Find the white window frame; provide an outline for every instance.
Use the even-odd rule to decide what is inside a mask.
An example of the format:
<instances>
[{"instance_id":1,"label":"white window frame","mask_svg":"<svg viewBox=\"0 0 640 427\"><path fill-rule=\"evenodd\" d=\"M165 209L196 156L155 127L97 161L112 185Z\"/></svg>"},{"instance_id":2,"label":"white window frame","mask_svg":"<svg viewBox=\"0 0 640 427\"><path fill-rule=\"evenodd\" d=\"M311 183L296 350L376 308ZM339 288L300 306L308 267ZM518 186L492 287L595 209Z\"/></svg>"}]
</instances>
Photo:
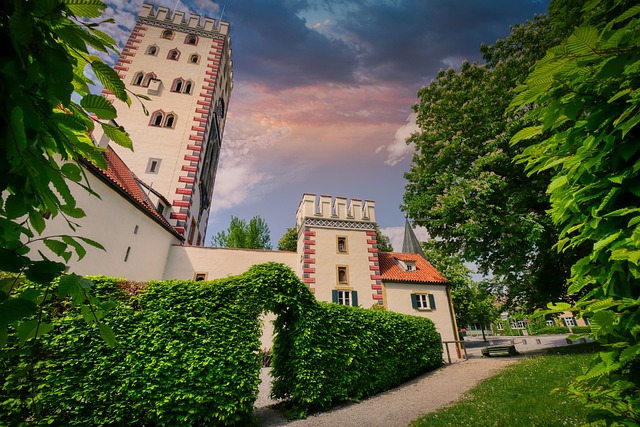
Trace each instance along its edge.
<instances>
[{"instance_id":1,"label":"white window frame","mask_svg":"<svg viewBox=\"0 0 640 427\"><path fill-rule=\"evenodd\" d=\"M338 298L338 304L347 305L351 306L352 305L352 301L351 290L343 290L339 289L337 290Z\"/></svg>"}]
</instances>

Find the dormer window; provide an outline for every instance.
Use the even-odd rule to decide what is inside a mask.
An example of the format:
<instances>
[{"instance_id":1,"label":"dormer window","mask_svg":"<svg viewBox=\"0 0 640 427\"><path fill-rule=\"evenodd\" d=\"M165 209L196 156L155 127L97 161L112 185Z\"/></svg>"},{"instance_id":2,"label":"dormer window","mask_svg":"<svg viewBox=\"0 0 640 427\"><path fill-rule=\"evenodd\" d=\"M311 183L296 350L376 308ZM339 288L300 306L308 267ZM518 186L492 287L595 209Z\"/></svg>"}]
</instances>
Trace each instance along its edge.
<instances>
[{"instance_id":1,"label":"dormer window","mask_svg":"<svg viewBox=\"0 0 640 427\"><path fill-rule=\"evenodd\" d=\"M411 272L417 271L417 268L414 260L401 260L396 258L395 260L396 262L404 271Z\"/></svg>"}]
</instances>

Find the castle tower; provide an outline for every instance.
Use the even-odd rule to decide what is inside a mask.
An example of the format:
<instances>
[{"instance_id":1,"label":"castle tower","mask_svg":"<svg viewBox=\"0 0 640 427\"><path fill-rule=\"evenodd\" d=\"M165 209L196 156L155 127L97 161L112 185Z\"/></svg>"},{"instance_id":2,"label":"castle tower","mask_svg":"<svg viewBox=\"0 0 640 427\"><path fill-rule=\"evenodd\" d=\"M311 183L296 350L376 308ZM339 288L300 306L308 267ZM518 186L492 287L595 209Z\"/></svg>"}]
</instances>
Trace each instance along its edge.
<instances>
[{"instance_id":1,"label":"castle tower","mask_svg":"<svg viewBox=\"0 0 640 427\"><path fill-rule=\"evenodd\" d=\"M349 305L359 305L366 308L382 303L383 298L375 226L375 202L322 195L318 197L314 194L304 194L297 213L299 268L298 274L320 301L336 302Z\"/></svg>"},{"instance_id":2,"label":"castle tower","mask_svg":"<svg viewBox=\"0 0 640 427\"><path fill-rule=\"evenodd\" d=\"M182 12L143 4L136 24L114 68L130 91L151 98L140 102L134 98L130 108L118 101L113 101L118 111L117 123L125 127L134 144L134 152L111 144L130 169L156 192L171 202L171 210L167 216L170 222L185 238L187 244L201 245L205 236L225 124L226 113L232 88L232 62L228 23L192 14L188 17ZM103 146L109 142L105 135L96 135L99 144ZM103 93L109 100L114 100L112 93L105 89ZM145 115L144 106L150 114Z\"/></svg>"}]
</instances>

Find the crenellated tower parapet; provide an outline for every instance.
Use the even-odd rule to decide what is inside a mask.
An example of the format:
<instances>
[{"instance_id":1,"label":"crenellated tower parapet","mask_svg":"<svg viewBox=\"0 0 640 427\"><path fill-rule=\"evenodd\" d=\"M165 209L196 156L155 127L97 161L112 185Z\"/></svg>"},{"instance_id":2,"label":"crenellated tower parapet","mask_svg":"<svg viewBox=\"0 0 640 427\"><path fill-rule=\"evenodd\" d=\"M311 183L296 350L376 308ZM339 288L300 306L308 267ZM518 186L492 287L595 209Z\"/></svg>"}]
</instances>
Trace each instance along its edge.
<instances>
[{"instance_id":1,"label":"crenellated tower parapet","mask_svg":"<svg viewBox=\"0 0 640 427\"><path fill-rule=\"evenodd\" d=\"M139 19L141 23L148 24L171 30L190 33L211 38L214 38L219 35L226 36L229 34L229 23L224 21L218 20L208 17L202 18L196 14L189 14L188 19L183 11L174 10L173 15L168 7L158 6L155 10L153 5L144 3L141 8L139 15Z\"/></svg>"},{"instance_id":2,"label":"crenellated tower parapet","mask_svg":"<svg viewBox=\"0 0 640 427\"><path fill-rule=\"evenodd\" d=\"M373 229L375 222L375 201L356 199L349 199L342 197L334 197L326 195L317 196L314 194L305 193L300 203L297 214L297 223L298 227L305 224L309 225L331 227L343 227L361 229Z\"/></svg>"}]
</instances>

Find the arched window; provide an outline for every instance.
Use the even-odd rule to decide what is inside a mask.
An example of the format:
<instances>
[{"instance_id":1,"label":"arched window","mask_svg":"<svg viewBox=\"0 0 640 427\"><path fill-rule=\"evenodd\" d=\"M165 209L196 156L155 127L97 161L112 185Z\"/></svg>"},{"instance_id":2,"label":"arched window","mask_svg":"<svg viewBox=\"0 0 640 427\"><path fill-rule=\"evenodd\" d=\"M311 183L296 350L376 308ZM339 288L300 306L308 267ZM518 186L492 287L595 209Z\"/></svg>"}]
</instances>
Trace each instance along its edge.
<instances>
[{"instance_id":1,"label":"arched window","mask_svg":"<svg viewBox=\"0 0 640 427\"><path fill-rule=\"evenodd\" d=\"M143 72L139 72L135 74L132 85L133 84L138 86L142 85L144 77L144 73Z\"/></svg>"},{"instance_id":2,"label":"arched window","mask_svg":"<svg viewBox=\"0 0 640 427\"><path fill-rule=\"evenodd\" d=\"M185 37L185 44L193 45L197 45L198 39L198 38L196 35L190 34Z\"/></svg>"},{"instance_id":3,"label":"arched window","mask_svg":"<svg viewBox=\"0 0 640 427\"><path fill-rule=\"evenodd\" d=\"M173 127L175 120L175 116L172 114L168 114L166 117L164 125L164 127L173 128Z\"/></svg>"},{"instance_id":4,"label":"arched window","mask_svg":"<svg viewBox=\"0 0 640 427\"><path fill-rule=\"evenodd\" d=\"M192 92L193 82L189 80L185 83L184 88L184 93L189 94L193 93Z\"/></svg>"},{"instance_id":5,"label":"arched window","mask_svg":"<svg viewBox=\"0 0 640 427\"><path fill-rule=\"evenodd\" d=\"M161 37L165 39L172 39L174 34L173 31L169 30L164 30L161 36Z\"/></svg>"},{"instance_id":6,"label":"arched window","mask_svg":"<svg viewBox=\"0 0 640 427\"><path fill-rule=\"evenodd\" d=\"M182 92L183 87L184 83L184 80L180 78L178 78L174 80L171 91L174 92Z\"/></svg>"},{"instance_id":7,"label":"arched window","mask_svg":"<svg viewBox=\"0 0 640 427\"><path fill-rule=\"evenodd\" d=\"M164 117L164 115L162 111L157 111L152 114L152 117L150 123L151 126L155 126L160 127L162 124Z\"/></svg>"},{"instance_id":8,"label":"arched window","mask_svg":"<svg viewBox=\"0 0 640 427\"><path fill-rule=\"evenodd\" d=\"M200 58L198 54L192 54L189 58L189 63L196 64L198 64Z\"/></svg>"},{"instance_id":9,"label":"arched window","mask_svg":"<svg viewBox=\"0 0 640 427\"><path fill-rule=\"evenodd\" d=\"M156 73L148 73L147 75L146 73L144 80L141 86L148 87L151 80L156 80L157 78L155 74Z\"/></svg>"},{"instance_id":10,"label":"arched window","mask_svg":"<svg viewBox=\"0 0 640 427\"><path fill-rule=\"evenodd\" d=\"M158 47L154 45L152 45L148 47L146 51L146 54L154 56L156 56L158 52Z\"/></svg>"},{"instance_id":11,"label":"arched window","mask_svg":"<svg viewBox=\"0 0 640 427\"><path fill-rule=\"evenodd\" d=\"M167 59L174 60L178 60L180 55L180 52L176 49L171 49L168 54Z\"/></svg>"}]
</instances>

